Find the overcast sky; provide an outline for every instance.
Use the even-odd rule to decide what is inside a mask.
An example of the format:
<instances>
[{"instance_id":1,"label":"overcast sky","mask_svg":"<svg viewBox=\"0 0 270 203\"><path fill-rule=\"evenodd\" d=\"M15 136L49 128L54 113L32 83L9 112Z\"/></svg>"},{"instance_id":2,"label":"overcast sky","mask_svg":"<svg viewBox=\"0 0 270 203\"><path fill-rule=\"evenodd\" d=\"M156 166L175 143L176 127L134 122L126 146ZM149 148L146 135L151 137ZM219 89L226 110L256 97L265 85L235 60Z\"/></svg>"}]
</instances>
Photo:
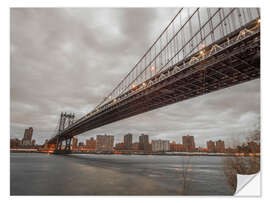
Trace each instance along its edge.
<instances>
[{"instance_id":1,"label":"overcast sky","mask_svg":"<svg viewBox=\"0 0 270 203\"><path fill-rule=\"evenodd\" d=\"M149 47L174 16L178 10L177 8L140 9L131 8L112 9L98 8L84 9L50 8L46 9L42 8L34 9L16 8L11 10L11 137L23 138L24 128L32 126L34 130L33 138L39 143L50 137L55 129L61 112L74 112L77 119L91 111L118 83L129 71ZM195 144L205 147L206 140L225 140L225 144L229 145L234 142L241 141L256 128L260 115L260 79L246 83L155 110L101 127L78 136L79 141L101 133L114 134L116 142L122 141L125 133L133 133L136 141L141 133L149 134L150 140L159 138L173 140L181 144L181 136L188 134L195 136Z\"/></svg>"}]
</instances>

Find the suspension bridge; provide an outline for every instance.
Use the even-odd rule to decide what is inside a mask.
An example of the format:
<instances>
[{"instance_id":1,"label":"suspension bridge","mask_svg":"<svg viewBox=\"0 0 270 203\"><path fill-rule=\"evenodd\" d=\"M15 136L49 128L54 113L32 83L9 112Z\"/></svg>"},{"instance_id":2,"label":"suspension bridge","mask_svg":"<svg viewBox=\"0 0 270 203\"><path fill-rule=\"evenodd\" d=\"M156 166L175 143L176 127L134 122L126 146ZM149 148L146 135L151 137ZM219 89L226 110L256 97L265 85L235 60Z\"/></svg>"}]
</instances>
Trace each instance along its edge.
<instances>
[{"instance_id":1,"label":"suspension bridge","mask_svg":"<svg viewBox=\"0 0 270 203\"><path fill-rule=\"evenodd\" d=\"M62 113L59 122L56 133L52 136L48 142L50 144L56 144L56 151L63 151L62 143L65 142L64 152L70 150L71 141L74 136L119 120L123 119L149 111L171 104L185 100L245 82L260 78L260 11L256 8L181 8L168 25L131 70L109 94L90 112L76 121L73 114Z\"/></svg>"}]
</instances>

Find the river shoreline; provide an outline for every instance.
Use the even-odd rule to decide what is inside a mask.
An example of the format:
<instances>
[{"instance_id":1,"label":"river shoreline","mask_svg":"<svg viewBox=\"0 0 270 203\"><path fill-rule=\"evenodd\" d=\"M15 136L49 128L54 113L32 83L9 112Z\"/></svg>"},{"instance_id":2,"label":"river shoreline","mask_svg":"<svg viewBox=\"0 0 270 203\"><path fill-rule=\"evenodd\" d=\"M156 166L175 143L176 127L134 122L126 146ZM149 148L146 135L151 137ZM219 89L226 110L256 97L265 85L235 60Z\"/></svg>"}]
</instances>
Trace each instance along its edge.
<instances>
[{"instance_id":1,"label":"river shoreline","mask_svg":"<svg viewBox=\"0 0 270 203\"><path fill-rule=\"evenodd\" d=\"M119 153L91 152L72 152L72 151L66 154L82 154L109 155L116 155L114 154L123 155L149 155L170 156L214 156L233 157L237 157L241 156L250 157L258 157L261 155L258 153L215 153L195 152L166 152L154 153L134 152L127 152ZM37 150L37 149L12 149L11 148L10 153L43 153L56 154L58 153L46 152L42 151L42 152Z\"/></svg>"}]
</instances>

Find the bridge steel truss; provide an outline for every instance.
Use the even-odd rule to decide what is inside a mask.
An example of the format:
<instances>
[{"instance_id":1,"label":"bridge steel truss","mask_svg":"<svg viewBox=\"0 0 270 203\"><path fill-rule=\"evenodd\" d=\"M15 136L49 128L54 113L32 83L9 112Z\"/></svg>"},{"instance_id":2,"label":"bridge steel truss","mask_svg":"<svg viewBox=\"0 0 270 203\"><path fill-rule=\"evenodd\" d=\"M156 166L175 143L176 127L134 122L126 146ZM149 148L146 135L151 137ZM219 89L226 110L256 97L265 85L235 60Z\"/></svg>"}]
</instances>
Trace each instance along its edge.
<instances>
[{"instance_id":1,"label":"bridge steel truss","mask_svg":"<svg viewBox=\"0 0 270 203\"><path fill-rule=\"evenodd\" d=\"M208 16L203 24L200 20L200 9L195 9L194 13L187 12L186 21L182 24L180 21L180 29L172 33L171 38L164 47L160 46L160 52L154 56L145 69L139 72L136 68L131 71L125 79L120 82L116 89L97 106L94 110L64 129L48 142L54 143L58 140L70 140L74 136L95 128L126 118L171 104L205 94L235 85L261 77L260 76L260 20L259 11L254 8L253 12L247 9L245 19L243 17L245 12L240 9L231 8L225 12L224 9L214 9L214 12L206 9ZM140 62L145 60L169 29L177 18L181 18L182 8L175 17L135 67L139 67ZM185 34L185 26L189 25L193 17L197 15L199 20L197 23L198 31L192 32L192 26L188 26L191 36L189 40L184 40L185 36L177 37L182 30ZM123 93L117 88L126 83L126 88ZM137 81L142 75L146 76L139 84ZM166 60L156 59L164 54ZM177 40L183 42L177 49ZM214 21L215 16L219 16L220 21ZM115 91L121 92L113 98ZM151 73L147 79L146 70ZM221 34L217 38L217 30ZM131 76L134 72L138 74L132 77ZM204 31L208 25L209 31ZM248 16L254 16L248 20ZM160 61L160 66L156 65ZM254 13L257 13L256 18Z\"/></svg>"},{"instance_id":2,"label":"bridge steel truss","mask_svg":"<svg viewBox=\"0 0 270 203\"><path fill-rule=\"evenodd\" d=\"M61 113L59 122L58 126L58 130L56 140L56 147L55 151L57 152L61 152L63 151L68 152L66 151L71 151L71 143L72 137L71 137L67 139L60 136L59 136L61 133L63 131L74 123L75 117L75 115L71 113L69 113L69 114L65 112L66 113ZM64 150L62 146L64 141L65 141L65 145Z\"/></svg>"}]
</instances>

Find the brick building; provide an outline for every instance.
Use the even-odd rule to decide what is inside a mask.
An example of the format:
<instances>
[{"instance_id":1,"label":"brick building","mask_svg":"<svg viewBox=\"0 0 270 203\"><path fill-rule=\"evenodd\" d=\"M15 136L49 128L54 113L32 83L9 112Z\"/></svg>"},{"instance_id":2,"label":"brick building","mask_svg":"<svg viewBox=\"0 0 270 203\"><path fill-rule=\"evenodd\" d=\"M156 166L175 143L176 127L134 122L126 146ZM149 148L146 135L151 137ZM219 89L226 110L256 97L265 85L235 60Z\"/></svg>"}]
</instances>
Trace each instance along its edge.
<instances>
[{"instance_id":1,"label":"brick building","mask_svg":"<svg viewBox=\"0 0 270 203\"><path fill-rule=\"evenodd\" d=\"M160 140L152 140L152 151L155 152L165 152L170 150L170 148L169 141L167 140L162 140L158 139Z\"/></svg>"},{"instance_id":2,"label":"brick building","mask_svg":"<svg viewBox=\"0 0 270 203\"><path fill-rule=\"evenodd\" d=\"M96 144L96 151L103 152L111 152L113 150L114 140L114 136L106 135L97 135Z\"/></svg>"},{"instance_id":3,"label":"brick building","mask_svg":"<svg viewBox=\"0 0 270 203\"><path fill-rule=\"evenodd\" d=\"M118 142L115 146L115 150L119 151L124 150L125 150L125 146L123 142L119 143Z\"/></svg>"},{"instance_id":4,"label":"brick building","mask_svg":"<svg viewBox=\"0 0 270 203\"><path fill-rule=\"evenodd\" d=\"M225 146L224 141L220 140L219 140L217 141L216 142L216 150L214 150L218 153L225 153Z\"/></svg>"},{"instance_id":5,"label":"brick building","mask_svg":"<svg viewBox=\"0 0 270 203\"><path fill-rule=\"evenodd\" d=\"M207 151L211 153L215 152L216 151L215 147L216 149L215 145L215 142L211 140L210 140L208 141L207 142Z\"/></svg>"},{"instance_id":6,"label":"brick building","mask_svg":"<svg viewBox=\"0 0 270 203\"><path fill-rule=\"evenodd\" d=\"M14 139L10 139L10 148L16 148L16 147L20 146L21 142L19 139L15 138Z\"/></svg>"},{"instance_id":7,"label":"brick building","mask_svg":"<svg viewBox=\"0 0 270 203\"><path fill-rule=\"evenodd\" d=\"M139 149L142 150L148 150L149 146L149 136L147 135L141 134L143 135L139 136Z\"/></svg>"},{"instance_id":8,"label":"brick building","mask_svg":"<svg viewBox=\"0 0 270 203\"><path fill-rule=\"evenodd\" d=\"M183 144L176 144L176 143L174 140L171 144L170 142L170 151L173 152L183 152L184 151L184 147Z\"/></svg>"},{"instance_id":9,"label":"brick building","mask_svg":"<svg viewBox=\"0 0 270 203\"><path fill-rule=\"evenodd\" d=\"M78 139L75 135L72 139L72 150L76 150L78 147Z\"/></svg>"},{"instance_id":10,"label":"brick building","mask_svg":"<svg viewBox=\"0 0 270 203\"><path fill-rule=\"evenodd\" d=\"M86 144L84 148L88 151L92 151L95 152L96 150L96 140L92 137L88 140L86 140Z\"/></svg>"},{"instance_id":11,"label":"brick building","mask_svg":"<svg viewBox=\"0 0 270 203\"><path fill-rule=\"evenodd\" d=\"M184 151L191 152L195 152L195 147L194 136L186 135L188 136L183 136L182 138L182 142L184 147Z\"/></svg>"},{"instance_id":12,"label":"brick building","mask_svg":"<svg viewBox=\"0 0 270 203\"><path fill-rule=\"evenodd\" d=\"M137 142L135 143L133 143L131 149L131 150L135 150L133 151L138 150L139 150L139 143Z\"/></svg>"},{"instance_id":13,"label":"brick building","mask_svg":"<svg viewBox=\"0 0 270 203\"><path fill-rule=\"evenodd\" d=\"M248 147L247 145L248 151L248 152L253 153L259 153L260 151L260 145L253 141L249 142L248 143Z\"/></svg>"},{"instance_id":14,"label":"brick building","mask_svg":"<svg viewBox=\"0 0 270 203\"><path fill-rule=\"evenodd\" d=\"M128 133L130 134L125 135L124 138L124 146L126 150L130 150L132 146L132 134Z\"/></svg>"}]
</instances>

